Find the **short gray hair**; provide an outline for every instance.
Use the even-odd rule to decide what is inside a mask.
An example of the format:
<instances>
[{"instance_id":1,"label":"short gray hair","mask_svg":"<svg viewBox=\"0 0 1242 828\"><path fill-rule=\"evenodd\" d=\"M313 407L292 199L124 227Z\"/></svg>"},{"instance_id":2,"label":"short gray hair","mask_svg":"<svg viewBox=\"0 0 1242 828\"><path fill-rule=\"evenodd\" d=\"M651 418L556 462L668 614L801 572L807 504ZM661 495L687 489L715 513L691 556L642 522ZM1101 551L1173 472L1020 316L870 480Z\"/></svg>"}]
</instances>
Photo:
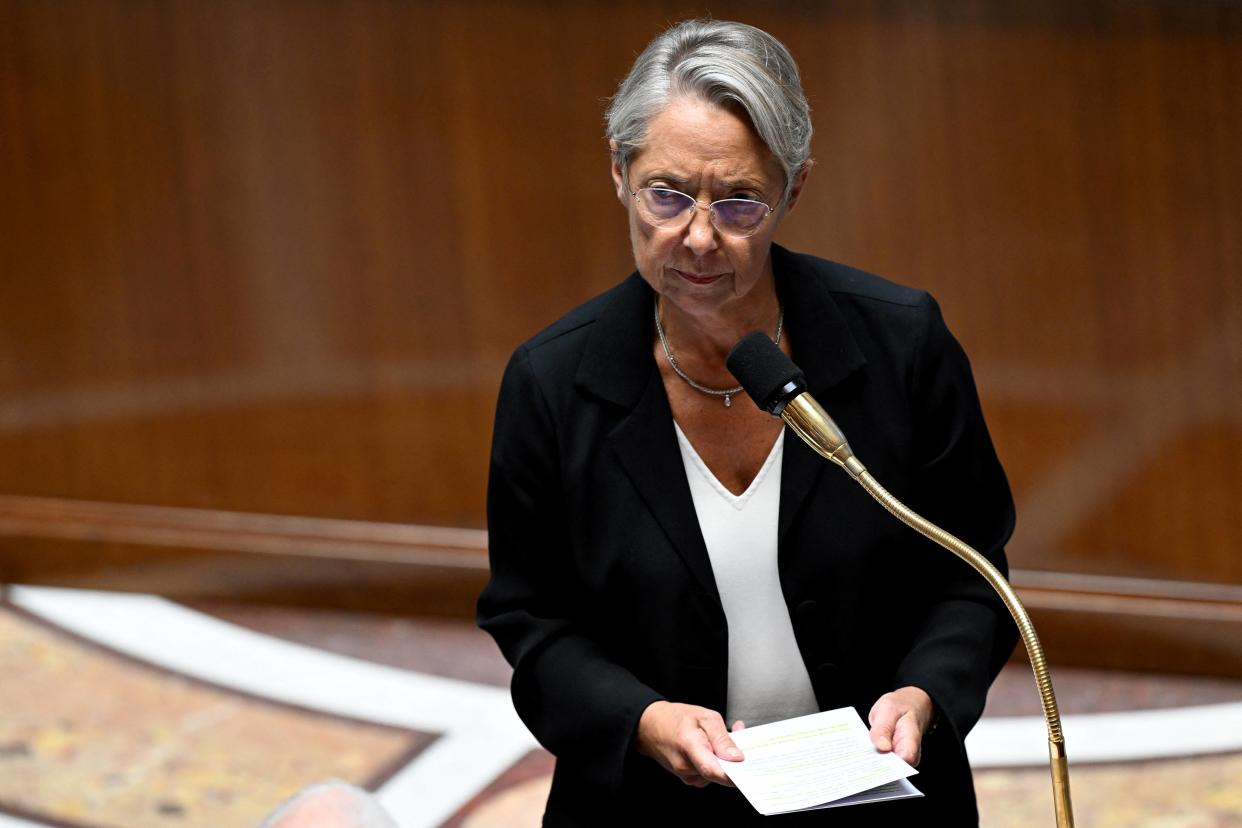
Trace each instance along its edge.
<instances>
[{"instance_id":1,"label":"short gray hair","mask_svg":"<svg viewBox=\"0 0 1242 828\"><path fill-rule=\"evenodd\" d=\"M612 99L606 115L607 137L616 144L614 155L624 173L634 154L644 146L649 121L675 97L692 94L717 105L735 104L744 110L761 139L781 163L786 177L784 198L788 198L797 175L809 160L812 129L809 111L796 64L786 47L769 33L743 23L708 20L690 20L677 24L656 37L642 52Z\"/></svg>"}]
</instances>

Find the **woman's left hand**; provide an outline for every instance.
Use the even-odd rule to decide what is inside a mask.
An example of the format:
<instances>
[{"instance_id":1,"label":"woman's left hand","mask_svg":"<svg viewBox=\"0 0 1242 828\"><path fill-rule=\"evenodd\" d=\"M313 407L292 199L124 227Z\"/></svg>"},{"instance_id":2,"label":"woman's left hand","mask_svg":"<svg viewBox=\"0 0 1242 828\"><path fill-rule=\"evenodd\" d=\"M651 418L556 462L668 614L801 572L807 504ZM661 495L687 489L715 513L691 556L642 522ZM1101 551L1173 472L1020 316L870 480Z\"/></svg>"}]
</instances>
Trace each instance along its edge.
<instances>
[{"instance_id":1,"label":"woman's left hand","mask_svg":"<svg viewBox=\"0 0 1242 828\"><path fill-rule=\"evenodd\" d=\"M908 686L882 695L873 706L868 717L871 726L870 737L874 746L881 752L893 752L912 766L917 766L920 760L922 739L932 721L935 706L927 693L918 687Z\"/></svg>"}]
</instances>

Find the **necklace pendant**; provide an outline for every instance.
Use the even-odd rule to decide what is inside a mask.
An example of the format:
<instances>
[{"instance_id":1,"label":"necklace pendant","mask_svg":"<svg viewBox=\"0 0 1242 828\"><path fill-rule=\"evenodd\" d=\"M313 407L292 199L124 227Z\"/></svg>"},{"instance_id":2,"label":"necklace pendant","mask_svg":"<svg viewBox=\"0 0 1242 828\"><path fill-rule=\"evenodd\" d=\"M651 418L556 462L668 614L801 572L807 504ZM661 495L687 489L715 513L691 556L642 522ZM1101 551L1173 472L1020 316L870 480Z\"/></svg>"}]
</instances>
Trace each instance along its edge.
<instances>
[{"instance_id":1,"label":"necklace pendant","mask_svg":"<svg viewBox=\"0 0 1242 828\"><path fill-rule=\"evenodd\" d=\"M725 408L731 407L731 394L725 394L723 399L723 403Z\"/></svg>"}]
</instances>

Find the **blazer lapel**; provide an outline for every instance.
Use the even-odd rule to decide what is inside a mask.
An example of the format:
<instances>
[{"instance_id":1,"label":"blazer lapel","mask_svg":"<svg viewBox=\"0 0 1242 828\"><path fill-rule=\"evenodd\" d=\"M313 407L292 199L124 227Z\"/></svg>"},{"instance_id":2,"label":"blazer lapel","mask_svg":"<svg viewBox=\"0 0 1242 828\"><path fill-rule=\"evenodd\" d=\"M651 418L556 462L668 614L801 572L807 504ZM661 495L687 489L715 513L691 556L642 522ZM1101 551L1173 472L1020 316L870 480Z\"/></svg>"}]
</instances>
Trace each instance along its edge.
<instances>
[{"instance_id":1,"label":"blazer lapel","mask_svg":"<svg viewBox=\"0 0 1242 828\"><path fill-rule=\"evenodd\" d=\"M672 415L658 371L653 368L647 387L636 409L613 432L610 442L636 489L667 535L672 545L706 593L719 599L710 561L698 522L678 443L672 425Z\"/></svg>"},{"instance_id":2,"label":"blazer lapel","mask_svg":"<svg viewBox=\"0 0 1242 828\"><path fill-rule=\"evenodd\" d=\"M791 334L792 356L807 377L808 392L822 402L826 401L832 390L864 366L866 361L849 330L847 321L836 304L824 279L787 250L773 244L772 250L773 266ZM784 444L778 535L779 546L784 549L787 535L829 464L801 440L790 434Z\"/></svg>"},{"instance_id":3,"label":"blazer lapel","mask_svg":"<svg viewBox=\"0 0 1242 828\"><path fill-rule=\"evenodd\" d=\"M660 525L675 550L705 592L718 601L719 596L694 507L672 421L672 413L650 348L653 334L651 321L652 291L635 273L621 286L596 319L576 377L578 388L627 410L608 437L609 446L645 504Z\"/></svg>"}]
</instances>

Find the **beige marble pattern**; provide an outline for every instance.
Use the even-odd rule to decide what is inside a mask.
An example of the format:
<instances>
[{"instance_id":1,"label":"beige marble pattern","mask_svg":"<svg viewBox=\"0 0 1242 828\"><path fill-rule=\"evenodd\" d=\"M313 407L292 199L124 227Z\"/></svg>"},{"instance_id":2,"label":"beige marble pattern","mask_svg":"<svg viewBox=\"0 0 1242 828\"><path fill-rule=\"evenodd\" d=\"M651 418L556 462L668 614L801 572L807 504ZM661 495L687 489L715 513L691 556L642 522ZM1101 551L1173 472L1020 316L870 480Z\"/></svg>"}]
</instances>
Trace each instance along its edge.
<instances>
[{"instance_id":1,"label":"beige marble pattern","mask_svg":"<svg viewBox=\"0 0 1242 828\"><path fill-rule=\"evenodd\" d=\"M1231 755L1109 765L1073 767L1071 781L1076 825L1086 828L1242 828L1242 755ZM984 770L975 772L982 828L1028 828L1055 824L1048 770L1038 768L1018 770ZM463 828L537 828L550 785L549 776L519 782L480 803L462 824Z\"/></svg>"},{"instance_id":2,"label":"beige marble pattern","mask_svg":"<svg viewBox=\"0 0 1242 828\"><path fill-rule=\"evenodd\" d=\"M250 698L141 665L65 635L6 608L0 608L0 806L44 817L96 826L210 828L255 825L274 805L307 783L336 777L364 785L430 740L427 735L339 719Z\"/></svg>"},{"instance_id":3,"label":"beige marble pattern","mask_svg":"<svg viewBox=\"0 0 1242 828\"><path fill-rule=\"evenodd\" d=\"M110 828L254 826L278 801L305 784L332 776L365 785L426 744L431 736L334 718L238 695L140 664L80 641L0 604L0 808L18 809L47 819ZM1071 767L1077 824L1083 828L1242 828L1242 753L1158 761ZM315 626L316 613L302 611L277 630L262 613L263 631L410 669L439 673L461 669L472 629L455 636L423 622L398 636L390 628L395 622L330 616ZM1237 699L1237 683L1171 685L1168 678L1062 672L1066 707L1081 712L1130 707L1155 707ZM445 828L535 828L548 791L551 756L534 750L447 823ZM1054 824L1047 769L976 771L983 828L1022 828ZM1025 666L994 688L994 701L1032 696ZM494 673L499 685L508 674L489 642L474 655L498 661L489 672L471 667L471 681ZM1029 712L1017 698L997 708L1007 714Z\"/></svg>"},{"instance_id":4,"label":"beige marble pattern","mask_svg":"<svg viewBox=\"0 0 1242 828\"><path fill-rule=\"evenodd\" d=\"M1242 755L1230 754L1107 765L1071 765L1071 788L1076 824L1093 828L1242 828ZM983 828L1025 828L1029 826L1054 824L1050 779L1047 769L977 771L975 777Z\"/></svg>"},{"instance_id":5,"label":"beige marble pattern","mask_svg":"<svg viewBox=\"0 0 1242 828\"><path fill-rule=\"evenodd\" d=\"M551 785L551 776L545 776L518 783L497 794L484 802L462 822L462 828L538 828Z\"/></svg>"}]
</instances>

